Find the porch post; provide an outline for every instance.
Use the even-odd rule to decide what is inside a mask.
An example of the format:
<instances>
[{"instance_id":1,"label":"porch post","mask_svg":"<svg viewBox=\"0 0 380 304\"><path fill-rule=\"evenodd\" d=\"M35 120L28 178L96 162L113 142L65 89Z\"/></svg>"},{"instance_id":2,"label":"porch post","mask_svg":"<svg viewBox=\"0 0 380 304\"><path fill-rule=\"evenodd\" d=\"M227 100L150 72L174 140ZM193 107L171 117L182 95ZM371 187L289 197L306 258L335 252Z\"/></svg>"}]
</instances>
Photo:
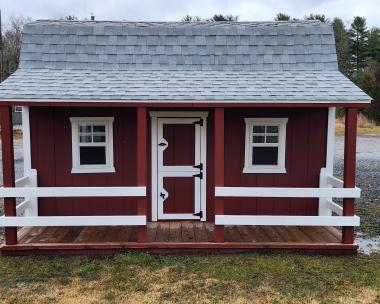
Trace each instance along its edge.
<instances>
[{"instance_id":1,"label":"porch post","mask_svg":"<svg viewBox=\"0 0 380 304\"><path fill-rule=\"evenodd\" d=\"M344 188L355 188L356 155L356 147L357 125L357 108L346 108L345 113L345 132L344 155ZM355 211L354 209L355 205L355 198L343 198L343 216L353 216ZM342 243L348 244L352 244L354 241L354 227L343 227L342 236Z\"/></svg>"},{"instance_id":2,"label":"porch post","mask_svg":"<svg viewBox=\"0 0 380 304\"><path fill-rule=\"evenodd\" d=\"M137 155L137 186L142 186L146 187L147 183L147 109L144 107L138 107L137 110L137 145L136 149ZM147 216L147 197L137 199L137 211L138 215L143 215ZM138 242L146 242L147 236L147 225L143 226L138 226Z\"/></svg>"},{"instance_id":3,"label":"porch post","mask_svg":"<svg viewBox=\"0 0 380 304\"><path fill-rule=\"evenodd\" d=\"M13 138L12 111L12 106L0 106L1 130L2 163L3 169L3 183L4 187L15 187L14 155ZM15 198L4 198L4 216L16 216L16 202ZM17 227L5 227L5 241L6 245L12 245L17 244Z\"/></svg>"},{"instance_id":4,"label":"porch post","mask_svg":"<svg viewBox=\"0 0 380 304\"><path fill-rule=\"evenodd\" d=\"M224 108L215 108L214 123L214 171L215 187L224 187ZM224 202L223 198L217 197L214 196L214 212L215 216L224 214ZM215 225L214 232L214 242L224 242L224 225Z\"/></svg>"}]
</instances>

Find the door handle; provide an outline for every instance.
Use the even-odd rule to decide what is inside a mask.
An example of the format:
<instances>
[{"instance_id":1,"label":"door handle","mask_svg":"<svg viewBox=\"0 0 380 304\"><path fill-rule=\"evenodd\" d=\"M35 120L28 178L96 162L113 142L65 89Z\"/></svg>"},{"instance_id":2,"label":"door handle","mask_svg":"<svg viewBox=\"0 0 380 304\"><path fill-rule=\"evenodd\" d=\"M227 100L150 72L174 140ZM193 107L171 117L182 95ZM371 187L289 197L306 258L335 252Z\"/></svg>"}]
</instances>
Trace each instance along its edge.
<instances>
[{"instance_id":1,"label":"door handle","mask_svg":"<svg viewBox=\"0 0 380 304\"><path fill-rule=\"evenodd\" d=\"M165 199L165 194L161 192L160 193L160 197L163 199Z\"/></svg>"},{"instance_id":2,"label":"door handle","mask_svg":"<svg viewBox=\"0 0 380 304\"><path fill-rule=\"evenodd\" d=\"M162 142L157 145L161 146L166 146L167 144L163 142Z\"/></svg>"}]
</instances>

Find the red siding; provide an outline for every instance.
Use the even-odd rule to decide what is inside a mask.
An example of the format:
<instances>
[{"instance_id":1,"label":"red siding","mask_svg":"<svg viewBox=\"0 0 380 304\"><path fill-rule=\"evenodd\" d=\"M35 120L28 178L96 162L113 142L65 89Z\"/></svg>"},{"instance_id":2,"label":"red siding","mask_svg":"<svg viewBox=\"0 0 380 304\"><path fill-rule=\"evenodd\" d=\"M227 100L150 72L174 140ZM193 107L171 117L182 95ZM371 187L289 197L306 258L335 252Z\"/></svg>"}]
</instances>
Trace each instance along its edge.
<instances>
[{"instance_id":1,"label":"red siding","mask_svg":"<svg viewBox=\"0 0 380 304\"><path fill-rule=\"evenodd\" d=\"M266 186L281 187L319 187L319 169L325 165L326 138L327 126L327 109L297 110L272 110L227 110L225 116L225 186L241 186L262 187ZM242 173L244 162L245 128L244 117L288 117L286 145L286 174L262 174ZM250 198L231 198L225 200L225 214L261 214L318 215L318 199L296 199Z\"/></svg>"},{"instance_id":2,"label":"red siding","mask_svg":"<svg viewBox=\"0 0 380 304\"><path fill-rule=\"evenodd\" d=\"M57 108L31 107L30 113L32 145L32 166L38 170L38 181L40 186L136 186L136 109L126 108L73 108L63 107ZM250 110L236 109L225 109L225 186L272 186L295 187L319 187L319 170L325 163L327 116L327 109L321 108L312 109L254 109ZM114 116L114 157L116 173L88 174L71 174L71 135L70 116ZM244 117L288 117L286 156L287 174L243 174L245 134ZM43 198L39 200L39 215L89 215L136 214L135 198ZM225 199L225 214L276 214L317 215L318 203L316 199L293 199L252 198L248 199ZM214 168L214 119L213 110L209 110L207 126L207 219L213 222ZM150 122L148 124L148 172L150 172ZM150 191L151 177L148 173L148 217L150 217Z\"/></svg>"},{"instance_id":3,"label":"red siding","mask_svg":"<svg viewBox=\"0 0 380 304\"><path fill-rule=\"evenodd\" d=\"M32 149L32 166L37 169L39 186L136 186L136 110L127 108L111 109L93 108L89 109L77 108L31 108L30 114ZM71 125L69 120L70 116L114 116L114 161L116 173L88 174L71 174L72 163L71 158ZM135 199L131 198L39 198L39 215L99 215L136 214L136 208Z\"/></svg>"}]
</instances>

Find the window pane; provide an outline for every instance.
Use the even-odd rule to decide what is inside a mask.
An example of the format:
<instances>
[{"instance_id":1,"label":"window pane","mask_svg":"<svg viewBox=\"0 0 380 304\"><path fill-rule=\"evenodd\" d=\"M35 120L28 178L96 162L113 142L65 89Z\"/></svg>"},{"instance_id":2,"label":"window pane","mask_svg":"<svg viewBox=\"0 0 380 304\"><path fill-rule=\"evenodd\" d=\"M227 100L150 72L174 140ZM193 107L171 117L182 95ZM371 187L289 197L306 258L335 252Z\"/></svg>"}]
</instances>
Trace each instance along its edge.
<instances>
[{"instance_id":1,"label":"window pane","mask_svg":"<svg viewBox=\"0 0 380 304\"><path fill-rule=\"evenodd\" d=\"M277 165L278 163L278 147L253 147L252 150L252 165Z\"/></svg>"},{"instance_id":2,"label":"window pane","mask_svg":"<svg viewBox=\"0 0 380 304\"><path fill-rule=\"evenodd\" d=\"M264 143L265 141L265 136L253 136L253 143Z\"/></svg>"},{"instance_id":3,"label":"window pane","mask_svg":"<svg viewBox=\"0 0 380 304\"><path fill-rule=\"evenodd\" d=\"M91 125L88 125L83 124L79 125L79 132L83 133L86 132L91 132Z\"/></svg>"},{"instance_id":4,"label":"window pane","mask_svg":"<svg viewBox=\"0 0 380 304\"><path fill-rule=\"evenodd\" d=\"M103 132L104 134L105 130L105 126L103 125L94 125L93 128L93 132Z\"/></svg>"},{"instance_id":5,"label":"window pane","mask_svg":"<svg viewBox=\"0 0 380 304\"><path fill-rule=\"evenodd\" d=\"M278 133L278 126L267 126L266 128L266 132L269 133Z\"/></svg>"},{"instance_id":6,"label":"window pane","mask_svg":"<svg viewBox=\"0 0 380 304\"><path fill-rule=\"evenodd\" d=\"M266 143L278 143L278 136L266 136Z\"/></svg>"},{"instance_id":7,"label":"window pane","mask_svg":"<svg viewBox=\"0 0 380 304\"><path fill-rule=\"evenodd\" d=\"M91 143L92 141L91 137L92 139L92 137L88 135L84 136L81 135L80 138L80 143Z\"/></svg>"},{"instance_id":8,"label":"window pane","mask_svg":"<svg viewBox=\"0 0 380 304\"><path fill-rule=\"evenodd\" d=\"M253 133L265 133L265 126L253 126Z\"/></svg>"},{"instance_id":9,"label":"window pane","mask_svg":"<svg viewBox=\"0 0 380 304\"><path fill-rule=\"evenodd\" d=\"M106 163L106 147L82 147L84 146L80 147L80 165L105 165Z\"/></svg>"},{"instance_id":10,"label":"window pane","mask_svg":"<svg viewBox=\"0 0 380 304\"><path fill-rule=\"evenodd\" d=\"M96 142L105 142L105 136L93 136L93 141Z\"/></svg>"}]
</instances>

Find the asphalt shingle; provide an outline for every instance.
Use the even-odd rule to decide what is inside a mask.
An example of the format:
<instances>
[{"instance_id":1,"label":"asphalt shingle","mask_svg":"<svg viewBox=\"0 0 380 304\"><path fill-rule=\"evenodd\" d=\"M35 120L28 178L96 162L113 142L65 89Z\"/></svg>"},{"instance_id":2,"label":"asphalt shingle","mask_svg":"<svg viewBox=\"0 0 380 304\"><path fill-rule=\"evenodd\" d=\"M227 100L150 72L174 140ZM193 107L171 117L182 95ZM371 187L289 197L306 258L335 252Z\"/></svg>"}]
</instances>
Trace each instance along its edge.
<instances>
[{"instance_id":1,"label":"asphalt shingle","mask_svg":"<svg viewBox=\"0 0 380 304\"><path fill-rule=\"evenodd\" d=\"M249 102L293 100L307 102L356 101L365 102L371 99L338 71L333 32L329 25L316 21L262 22L124 22L78 21L47 21L32 22L24 27L19 69L0 85L0 99L56 100L121 101L201 101L234 101Z\"/></svg>"}]
</instances>

